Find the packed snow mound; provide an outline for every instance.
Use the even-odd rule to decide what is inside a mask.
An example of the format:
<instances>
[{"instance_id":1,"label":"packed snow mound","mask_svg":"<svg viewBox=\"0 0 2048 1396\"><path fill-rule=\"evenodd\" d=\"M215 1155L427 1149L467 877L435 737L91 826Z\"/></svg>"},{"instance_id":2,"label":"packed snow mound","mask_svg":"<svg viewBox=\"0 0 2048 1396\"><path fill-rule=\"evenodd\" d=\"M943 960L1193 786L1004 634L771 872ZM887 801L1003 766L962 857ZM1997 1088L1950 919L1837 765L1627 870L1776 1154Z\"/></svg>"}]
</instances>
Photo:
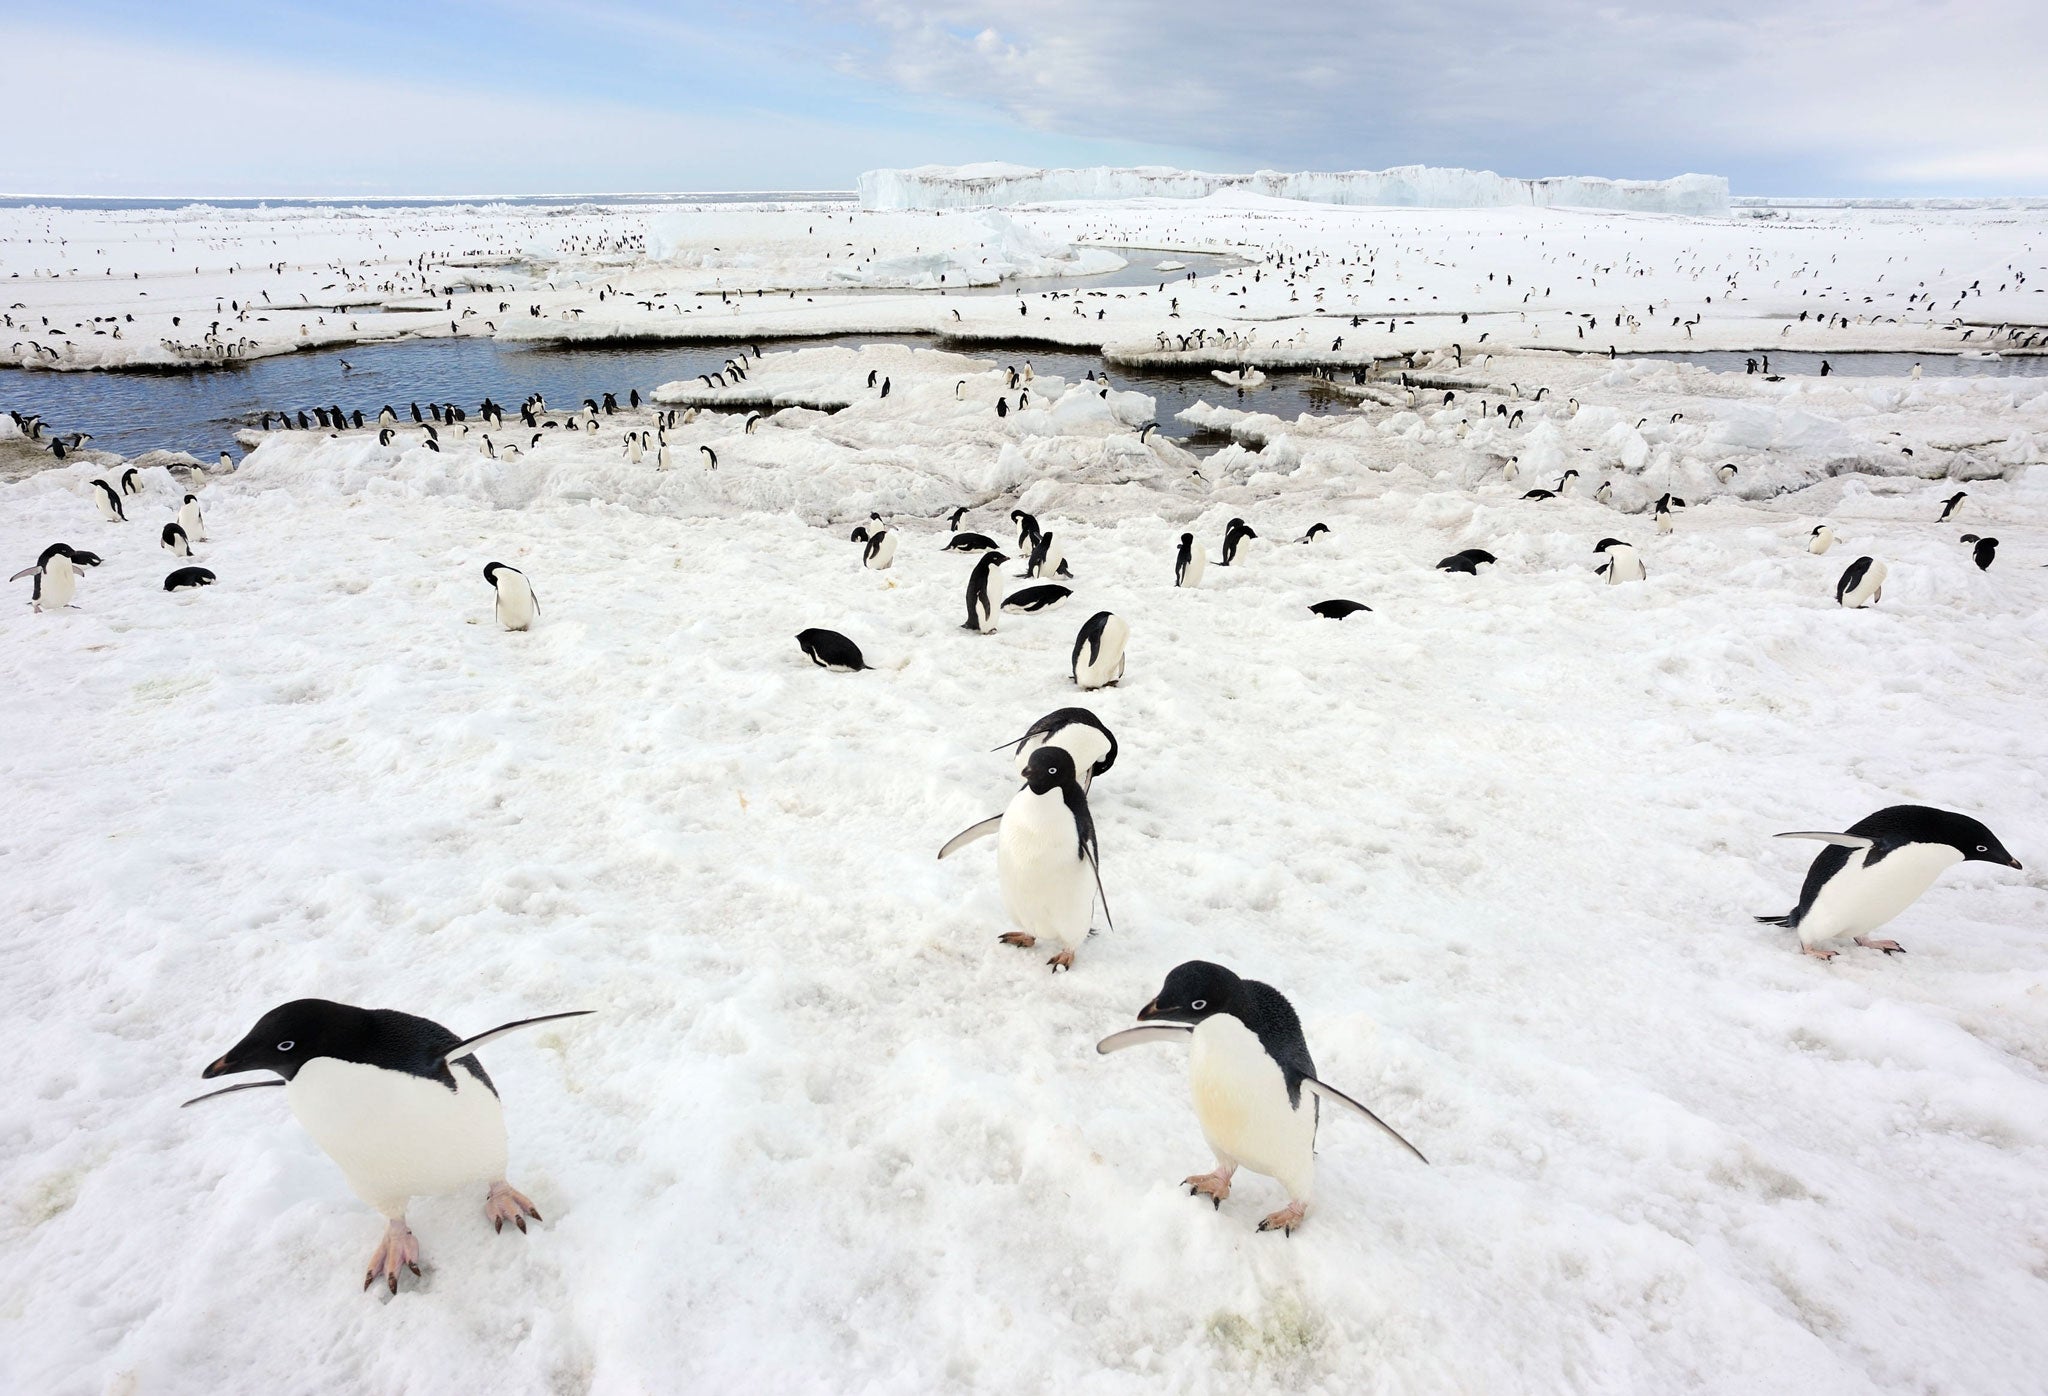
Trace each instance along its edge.
<instances>
[{"instance_id":1,"label":"packed snow mound","mask_svg":"<svg viewBox=\"0 0 2048 1396\"><path fill-rule=\"evenodd\" d=\"M1378 171L1302 172L1259 171L1251 174L1213 174L1160 166L1048 169L994 163L866 171L858 180L861 205L870 210L946 209L1063 201L1150 198L1199 199L1232 189L1283 199L1332 204L1416 207L1573 207L1725 218L1731 204L1726 178L1692 173L1658 181L1616 180L1586 176L1515 179L1485 171L1413 165Z\"/></svg>"}]
</instances>

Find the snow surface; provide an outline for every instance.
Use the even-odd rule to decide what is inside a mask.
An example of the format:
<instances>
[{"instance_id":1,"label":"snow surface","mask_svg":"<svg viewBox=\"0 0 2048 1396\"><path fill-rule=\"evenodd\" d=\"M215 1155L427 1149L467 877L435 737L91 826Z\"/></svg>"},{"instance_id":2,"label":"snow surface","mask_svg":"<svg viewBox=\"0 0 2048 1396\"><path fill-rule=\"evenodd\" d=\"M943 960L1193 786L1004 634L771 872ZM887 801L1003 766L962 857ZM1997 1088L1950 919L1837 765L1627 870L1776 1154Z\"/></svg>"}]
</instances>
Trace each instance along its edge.
<instances>
[{"instance_id":1,"label":"snow surface","mask_svg":"<svg viewBox=\"0 0 2048 1396\"><path fill-rule=\"evenodd\" d=\"M43 1393L793 1390L2035 1392L2048 1357L2048 876L2044 876L2048 381L2017 378L1784 380L1548 351L1516 302L1545 269L1584 305L1699 297L1738 268L1749 303L1700 324L1732 341L1954 345L1962 313L2018 323L2040 274L2039 225L1940 215L1757 227L1505 210L1387 214L1236 207L1083 207L1027 220L1052 243L1248 248L1257 266L1172 291L1253 310L1170 319L1162 293L1118 302L1131 352L1195 323L1273 335L1217 364L1273 363L1352 328L1313 320L1294 297L1441 298L1383 335L1416 361L1357 386L1355 408L1286 421L1217 401L1195 411L1234 442L1204 461L1137 431L1156 403L1038 374L1028 409L993 413L1026 349L769 351L739 390L672 384L674 470L626 462L628 413L493 460L482 433L269 433L224 477L148 468L126 526L99 520L81 461L0 484L0 555L11 572L58 538L104 554L66 613L0 615L7 737L0 1180L0 1390ZM549 1010L599 1013L486 1048L512 1131L512 1178L548 1219L525 1237L488 1231L477 1195L414 1205L427 1275L388 1300L359 1289L380 1226L269 1091L179 1110L205 1066L273 1004L308 994L423 1013L464 1032ZM1291 1240L1251 1229L1281 1193L1249 1174L1219 1212L1176 1185L1209 1166L1174 1049L1096 1056L1180 960L1215 958L1290 995L1324 1078L1370 1103L1432 1158L1426 1168L1349 1119L1325 1121L1314 1210ZM1007 946L990 845L932 855L1016 788L1003 740L1077 696L1065 669L1075 627L1100 608L1132 625L1127 680L1087 697L1124 749L1091 793L1115 921L1060 978ZM1958 867L1889 929L1912 953L1812 962L1752 915L1789 909L1814 847L1771 840L1909 800L1981 816L2028 868ZM959 629L968 558L940 551L950 505L1000 537L1012 506L1036 511L1074 560L1073 602L979 637ZM217 587L165 596L155 530L197 485ZM480 569L495 558L525 570L545 610L529 634L497 629ZM1234 515L1262 536L1192 591L1172 588L1174 544L1190 528L1214 556ZM1944 296L1937 311L1855 325L1903 257ZM838 676L809 667L792 638L809 625L848 633L876 669ZM1864 552L1891 569L1875 609L1835 607L1834 578ZM846 532L877 510L903 535L892 569L866 573ZM1592 572L1601 536L1634 543L1649 581L1609 588ZM597 273L577 294L676 275L668 247ZM785 314L845 322L912 299L840 296ZM1436 559L1478 545L1501 558L1481 577L1437 573ZM1693 500L1667 538L1639 511L1668 488ZM1855 328L1799 326L1809 281ZM1381 248L1378 284L1343 283L1361 238ZM746 433L747 393L841 407L781 406ZM2003 540L1987 573L1955 539L1966 530ZM1305 608L1337 596L1375 608L1335 624ZM1565 499L1522 500L1570 467ZM709 214L689 236L732 251Z\"/></svg>"}]
</instances>

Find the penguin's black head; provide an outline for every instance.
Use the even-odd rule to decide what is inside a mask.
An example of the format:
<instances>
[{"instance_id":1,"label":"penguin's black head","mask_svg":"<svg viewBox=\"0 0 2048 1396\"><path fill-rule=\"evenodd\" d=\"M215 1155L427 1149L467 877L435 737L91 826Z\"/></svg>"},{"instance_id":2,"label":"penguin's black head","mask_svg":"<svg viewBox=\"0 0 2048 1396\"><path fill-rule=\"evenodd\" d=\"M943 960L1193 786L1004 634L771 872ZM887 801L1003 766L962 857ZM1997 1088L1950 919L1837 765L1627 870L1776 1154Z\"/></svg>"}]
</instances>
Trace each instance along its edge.
<instances>
[{"instance_id":1,"label":"penguin's black head","mask_svg":"<svg viewBox=\"0 0 2048 1396\"><path fill-rule=\"evenodd\" d=\"M511 570L501 563L495 561L487 564L483 570L483 574L487 583L495 588L497 581L496 574L502 570Z\"/></svg>"},{"instance_id":2,"label":"penguin's black head","mask_svg":"<svg viewBox=\"0 0 2048 1396\"><path fill-rule=\"evenodd\" d=\"M1601 540L1596 546L1595 551L1604 552L1611 548L1629 546L1625 541L1609 537Z\"/></svg>"},{"instance_id":3,"label":"penguin's black head","mask_svg":"<svg viewBox=\"0 0 2048 1396\"><path fill-rule=\"evenodd\" d=\"M1185 548L1191 548L1194 540L1192 533L1184 532L1180 537L1180 543Z\"/></svg>"},{"instance_id":4,"label":"penguin's black head","mask_svg":"<svg viewBox=\"0 0 2048 1396\"><path fill-rule=\"evenodd\" d=\"M1196 960L1183 963L1170 971L1156 997L1137 1012L1140 1021L1162 1020L1195 1023L1228 1009L1241 983L1240 977L1226 968L1210 962Z\"/></svg>"},{"instance_id":5,"label":"penguin's black head","mask_svg":"<svg viewBox=\"0 0 2048 1396\"><path fill-rule=\"evenodd\" d=\"M980 563L983 569L990 570L1007 563L1010 559L1008 555L1003 554L998 551L991 550L983 554Z\"/></svg>"},{"instance_id":6,"label":"penguin's black head","mask_svg":"<svg viewBox=\"0 0 2048 1396\"><path fill-rule=\"evenodd\" d=\"M1967 861L1981 861L2009 866L2018 870L2022 865L1984 824L1974 818L1950 811L1940 811L1939 827L1930 834L1930 841L1939 841L1957 849Z\"/></svg>"},{"instance_id":7,"label":"penguin's black head","mask_svg":"<svg viewBox=\"0 0 2048 1396\"><path fill-rule=\"evenodd\" d=\"M856 526L850 536L850 541L864 543L868 541L869 535L866 526Z\"/></svg>"},{"instance_id":8,"label":"penguin's black head","mask_svg":"<svg viewBox=\"0 0 2048 1396\"><path fill-rule=\"evenodd\" d=\"M1027 785L1035 794L1045 794L1057 788L1076 783L1075 765L1071 754L1059 747L1043 746L1033 752L1027 762L1024 774Z\"/></svg>"},{"instance_id":9,"label":"penguin's black head","mask_svg":"<svg viewBox=\"0 0 2048 1396\"><path fill-rule=\"evenodd\" d=\"M287 1003L267 1012L240 1042L201 1072L204 1079L257 1070L270 1070L289 1082L304 1063L318 1056L333 1056L358 1034L367 1011L327 1000L303 999Z\"/></svg>"}]
</instances>

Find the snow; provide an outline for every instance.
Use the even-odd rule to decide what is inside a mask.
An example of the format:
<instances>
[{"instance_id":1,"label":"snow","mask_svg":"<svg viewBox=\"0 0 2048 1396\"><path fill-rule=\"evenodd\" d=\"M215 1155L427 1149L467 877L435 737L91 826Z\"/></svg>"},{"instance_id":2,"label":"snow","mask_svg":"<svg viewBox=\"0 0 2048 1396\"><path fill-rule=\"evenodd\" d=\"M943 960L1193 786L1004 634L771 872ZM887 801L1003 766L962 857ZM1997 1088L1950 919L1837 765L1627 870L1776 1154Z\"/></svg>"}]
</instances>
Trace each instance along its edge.
<instances>
[{"instance_id":1,"label":"snow","mask_svg":"<svg viewBox=\"0 0 2048 1396\"><path fill-rule=\"evenodd\" d=\"M0 1308L0 1390L34 1392L474 1391L777 1390L2031 1392L2048 1357L2048 945L2039 695L2048 684L2048 379L1727 375L1605 352L1686 344L1675 315L1720 346L1972 348L2038 304L2040 223L1945 211L1744 225L1523 209L1364 211L1242 202L1004 214L1049 246L1239 247L1243 272L1113 297L832 293L722 301L710 281L823 273L871 218L792 210L689 214L670 243L554 267L539 324L560 338L702 316L733 352L782 325L959 324L964 344L766 351L739 386L663 385L674 469L627 463L622 433L655 427L653 407L579 430L468 430L257 433L231 473L147 466L126 526L100 521L87 489L114 462L89 455L0 484L4 572L59 538L103 554L66 613L0 612L0 678L10 696L0 1030L0 1254L20 1281ZM426 1275L389 1300L359 1287L381 1225L269 1091L176 1108L265 1009L306 994L423 1013L465 1033L538 1012L598 1010L485 1048L511 1128L511 1179L548 1218L524 1237L490 1232L477 1194L414 1204ZM1174 1048L1095 1055L1179 962L1202 957L1274 984L1296 1004L1320 1071L1424 1149L1426 1168L1353 1119L1324 1121L1314 1209L1291 1240L1252 1230L1282 1192L1246 1173L1219 1211L1177 1185L1210 1165ZM937 863L937 847L1016 789L1005 738L1079 700L1110 723L1123 752L1090 793L1115 920L1059 978L1008 946L990 842ZM1911 953L1813 962L1753 915L1788 910L1814 850L1770 835L1840 825L1899 801L1982 817L2028 868L1957 867L1888 929ZM1221 386L1192 415L1231 443L1203 460L1140 428L1159 404L1121 384L1117 354L1278 373L1342 337L1345 399L1288 421ZM1035 511L1073 559L1073 601L980 637L960 629L969 558L941 551L955 503L967 528L1007 537L1010 508ZM1019 407L1004 322L1113 349L1108 390L1038 372ZM189 487L201 494L218 586L168 597L155 532ZM1082 699L1067 674L1074 629L1098 609L1129 621L1128 677ZM997 225L954 213L901 215L854 262L973 247ZM492 559L524 570L544 609L530 633L499 630L481 568ZM1171 586L1182 531L1216 553L1232 516L1261 536L1188 591ZM810 625L847 633L875 669L825 674L794 643ZM1866 552L1890 568L1878 606L1842 611L1834 579ZM892 569L868 573L846 533L875 510L902 536ZM1648 581L1610 588L1593 571L1602 536L1634 544ZM528 241L518 214L484 215L457 249ZM0 466L49 460L0 413ZM636 245L642 216L597 212L587 235ZM1664 537L1642 511L1667 489L1693 501ZM41 212L68 239L107 231L106 215ZM1478 577L1433 570L1467 546L1501 559ZM22 276L16 296L72 294L106 287ZM1959 532L1999 536L1999 562L1978 572ZM1154 335L1201 325L1209 348L1158 351ZM1374 608L1335 625L1306 609L1335 596ZM667 283L703 310L640 310ZM1581 344L1566 310L1600 313L1601 339ZM1564 499L1520 497L1578 469ZM1796 319L1823 298L1849 327Z\"/></svg>"},{"instance_id":2,"label":"snow","mask_svg":"<svg viewBox=\"0 0 2048 1396\"><path fill-rule=\"evenodd\" d=\"M1245 191L1269 197L1326 204L1450 208L1518 206L1591 208L1723 218L1729 213L1729 187L1724 177L1688 173L1666 180L1618 180L1583 176L1513 179L1487 171L1409 165L1379 171L1285 172L1262 170L1252 174L1211 174L1158 166L1042 169L1004 163L869 170L858 178L862 207L883 210L975 208L1075 200L1202 199L1224 191Z\"/></svg>"}]
</instances>

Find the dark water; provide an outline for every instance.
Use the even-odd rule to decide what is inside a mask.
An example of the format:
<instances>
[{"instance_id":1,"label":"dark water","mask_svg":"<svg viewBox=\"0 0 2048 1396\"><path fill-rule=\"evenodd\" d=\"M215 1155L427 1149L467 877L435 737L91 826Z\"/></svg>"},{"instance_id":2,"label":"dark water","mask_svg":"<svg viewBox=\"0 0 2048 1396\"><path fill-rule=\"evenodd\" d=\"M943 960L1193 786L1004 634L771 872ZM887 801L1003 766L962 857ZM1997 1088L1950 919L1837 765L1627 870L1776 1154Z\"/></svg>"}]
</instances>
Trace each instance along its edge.
<instances>
[{"instance_id":1,"label":"dark water","mask_svg":"<svg viewBox=\"0 0 2048 1396\"><path fill-rule=\"evenodd\" d=\"M51 432L87 431L93 448L132 456L153 448L183 450L209 462L224 448L242 454L232 437L237 428L255 425L262 412L336 405L372 419L386 402L409 420L409 403L452 402L473 413L485 395L514 406L535 391L559 409L613 392L622 404L636 387L645 401L659 384L718 370L741 344L548 347L506 345L489 339L428 339L285 355L227 368L169 373L60 373L0 369L0 408L43 416ZM1277 376L1241 397L1205 374L1184 376L1117 370L1110 373L1115 387L1153 394L1162 433L1187 441L1195 433L1172 416L1198 400L1291 417L1303 412L1343 412L1351 407L1306 376ZM762 341L767 353L806 347L895 343L947 348L1076 380L1106 368L1097 354L1026 347L991 348L902 335Z\"/></svg>"},{"instance_id":2,"label":"dark water","mask_svg":"<svg viewBox=\"0 0 2048 1396\"><path fill-rule=\"evenodd\" d=\"M1972 359L1951 354L1879 352L1810 353L1801 351L1769 352L1770 373L1791 376L1819 376L1823 360L1831 366L1832 374L1855 377L1910 377L1915 363L1922 365L1923 377L2004 376L2048 376L2048 355L2023 355L1993 359ZM1746 373L1748 359L1758 359L1760 372L1763 352L1733 351L1639 353L1620 357L1691 363L1721 372Z\"/></svg>"}]
</instances>

